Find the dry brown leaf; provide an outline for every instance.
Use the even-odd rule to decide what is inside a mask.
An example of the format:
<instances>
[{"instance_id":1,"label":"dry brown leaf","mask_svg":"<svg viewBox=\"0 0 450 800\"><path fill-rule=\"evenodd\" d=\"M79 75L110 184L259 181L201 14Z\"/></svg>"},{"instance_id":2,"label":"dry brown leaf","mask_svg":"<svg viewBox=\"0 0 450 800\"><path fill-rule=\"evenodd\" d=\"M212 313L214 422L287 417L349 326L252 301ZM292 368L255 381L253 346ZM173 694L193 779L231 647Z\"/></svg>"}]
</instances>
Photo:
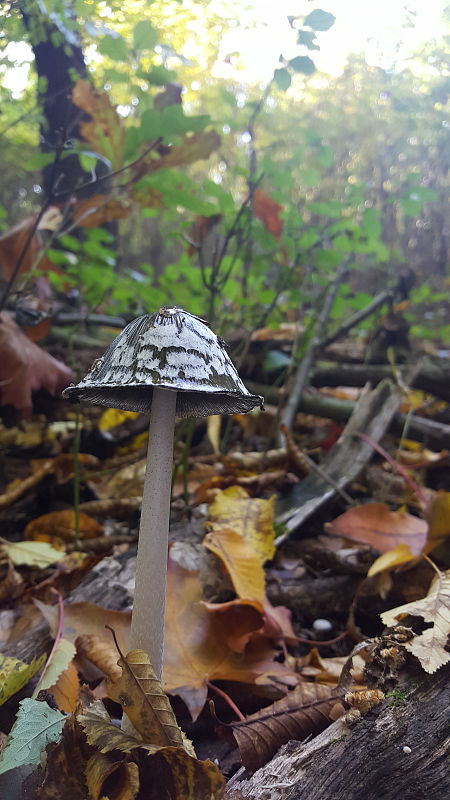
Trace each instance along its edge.
<instances>
[{"instance_id":1,"label":"dry brown leaf","mask_svg":"<svg viewBox=\"0 0 450 800\"><path fill-rule=\"evenodd\" d=\"M39 800L60 800L64 798L72 800L86 800L88 795L84 772L85 762L88 754L84 734L75 714L67 716L62 732L60 740L49 744L46 749L47 756L44 769L44 782L38 793ZM80 712L82 707L92 700L88 697L90 691L85 688L80 691L81 698L79 706Z\"/></svg>"},{"instance_id":2,"label":"dry brown leaf","mask_svg":"<svg viewBox=\"0 0 450 800\"><path fill-rule=\"evenodd\" d=\"M74 221L80 227L84 227L88 228L97 227L113 220L128 218L132 210L131 202L126 198L115 197L109 194L98 194L88 198L78 200L73 209L72 213Z\"/></svg>"},{"instance_id":3,"label":"dry brown leaf","mask_svg":"<svg viewBox=\"0 0 450 800\"><path fill-rule=\"evenodd\" d=\"M205 546L219 557L228 571L236 593L240 598L257 600L262 603L265 595L265 576L260 557L256 553L250 544L245 541L242 535L234 530L216 528L207 534L203 542Z\"/></svg>"},{"instance_id":4,"label":"dry brown leaf","mask_svg":"<svg viewBox=\"0 0 450 800\"><path fill-rule=\"evenodd\" d=\"M4 312L0 312L0 350L1 354L0 369L0 405L11 404L24 414L30 413L32 405L32 392L43 388L53 395L59 395L64 388L69 384L73 377L71 369L51 356L34 343L30 341L14 320Z\"/></svg>"},{"instance_id":5,"label":"dry brown leaf","mask_svg":"<svg viewBox=\"0 0 450 800\"><path fill-rule=\"evenodd\" d=\"M381 553L385 553L401 544L407 544L414 556L419 555L424 548L427 538L428 525L425 521L402 510L392 512L387 505L380 503L368 503L368 504L351 508L331 522L325 525L326 532L369 544Z\"/></svg>"},{"instance_id":6,"label":"dry brown leaf","mask_svg":"<svg viewBox=\"0 0 450 800\"><path fill-rule=\"evenodd\" d=\"M58 678L55 684L48 689L48 692L53 695L59 709L67 713L73 713L77 706L80 683L77 669L72 661Z\"/></svg>"},{"instance_id":7,"label":"dry brown leaf","mask_svg":"<svg viewBox=\"0 0 450 800\"><path fill-rule=\"evenodd\" d=\"M142 650L135 650L128 652L125 658L120 657L118 664L122 669L121 675L115 679L107 678L106 685L109 697L120 705L145 743L164 746L171 746L183 747L183 738L166 694L162 690L161 685L155 674L147 654Z\"/></svg>"},{"instance_id":8,"label":"dry brown leaf","mask_svg":"<svg viewBox=\"0 0 450 800\"><path fill-rule=\"evenodd\" d=\"M253 197L253 213L256 218L260 219L268 231L277 239L279 239L283 230L283 222L280 217L280 213L284 208L264 193L261 189L257 187L254 192Z\"/></svg>"},{"instance_id":9,"label":"dry brown leaf","mask_svg":"<svg viewBox=\"0 0 450 800\"><path fill-rule=\"evenodd\" d=\"M217 614L220 621L224 637L230 649L238 653L244 652L245 649L250 640L258 633L262 633L264 628L264 608L262 604L255 601L238 599L222 603L204 603L205 608L213 614Z\"/></svg>"},{"instance_id":10,"label":"dry brown leaf","mask_svg":"<svg viewBox=\"0 0 450 800\"><path fill-rule=\"evenodd\" d=\"M79 602L65 605L63 636L73 642L82 634L92 634L109 643L111 634L105 629L105 625L109 625L115 632L120 648L126 651L128 647L128 643L131 620L131 612L127 611L122 612L104 608L92 603ZM34 603L48 622L52 635L56 635L59 617L58 607L45 604L35 598Z\"/></svg>"},{"instance_id":11,"label":"dry brown leaf","mask_svg":"<svg viewBox=\"0 0 450 800\"><path fill-rule=\"evenodd\" d=\"M277 677L277 682L293 683L293 675L284 665L274 661L277 652L266 639L251 642L243 653L236 654L230 650L219 615L209 613L202 601L202 590L197 572L186 570L169 558L165 637L165 653L163 673L163 685L166 692L181 696L195 721L203 707L207 694L208 681L221 680L232 680L247 683L271 684L271 676Z\"/></svg>"},{"instance_id":12,"label":"dry brown leaf","mask_svg":"<svg viewBox=\"0 0 450 800\"><path fill-rule=\"evenodd\" d=\"M124 753L124 764L130 762L125 760L125 754L130 754L139 767L140 790L145 800L161 800L165 795L173 800L220 800L223 794L224 780L216 766L209 761L199 761L188 754L183 747L165 746L146 744L113 725L101 701L95 701L78 718L85 731L88 742L102 753L107 754L115 751Z\"/></svg>"},{"instance_id":13,"label":"dry brown leaf","mask_svg":"<svg viewBox=\"0 0 450 800\"><path fill-rule=\"evenodd\" d=\"M438 575L433 579L427 596L420 600L411 602L382 613L381 617L385 625L395 625L396 621L407 615L422 617L426 621L433 625L403 645L418 658L424 670L431 674L450 661L450 653L446 649L450 633L450 570Z\"/></svg>"},{"instance_id":14,"label":"dry brown leaf","mask_svg":"<svg viewBox=\"0 0 450 800\"><path fill-rule=\"evenodd\" d=\"M5 233L0 238L0 272L5 280L10 279L23 249L35 224L37 215L35 214L24 219L17 225ZM41 224L36 231L29 242L26 253L22 261L18 274L20 275L30 270L34 265L43 243L39 230L46 228L45 220L41 219ZM45 271L54 269L54 265L44 255L39 262L39 269ZM54 206L47 213L54 211Z\"/></svg>"},{"instance_id":15,"label":"dry brown leaf","mask_svg":"<svg viewBox=\"0 0 450 800\"><path fill-rule=\"evenodd\" d=\"M103 91L98 91L86 80L78 80L72 91L72 102L84 111L91 117L90 121L81 121L80 126L81 136L90 146L94 152L104 156L109 160L113 169L121 168L123 161L123 152L125 137L125 130L120 118L109 100L109 95Z\"/></svg>"},{"instance_id":16,"label":"dry brown leaf","mask_svg":"<svg viewBox=\"0 0 450 800\"><path fill-rule=\"evenodd\" d=\"M125 762L123 758L119 760L112 755L95 752L87 761L85 768L86 781L89 793L89 800L100 800L110 796L110 791L105 785L109 780L109 786L114 785L114 800L133 800L137 797L140 786L138 765L133 762ZM104 795L107 790L109 795Z\"/></svg>"},{"instance_id":17,"label":"dry brown leaf","mask_svg":"<svg viewBox=\"0 0 450 800\"><path fill-rule=\"evenodd\" d=\"M243 764L249 770L253 772L268 762L282 745L292 739L299 741L318 734L344 713L343 697L332 686L313 683L301 683L284 698L248 717L244 721L230 724L239 748Z\"/></svg>"},{"instance_id":18,"label":"dry brown leaf","mask_svg":"<svg viewBox=\"0 0 450 800\"><path fill-rule=\"evenodd\" d=\"M120 677L122 673L121 667L117 665L117 650L112 641L109 642L96 635L90 634L85 634L78 636L75 640L75 644L78 656L83 659L87 659L97 667L106 676L114 680Z\"/></svg>"},{"instance_id":19,"label":"dry brown leaf","mask_svg":"<svg viewBox=\"0 0 450 800\"><path fill-rule=\"evenodd\" d=\"M273 557L275 550L274 541L275 535L274 526L274 509L275 495L268 499L250 498L245 490L238 486L233 486L218 493L215 499L209 508L209 527L214 530L227 528L235 531L240 534L253 549L258 556L261 564Z\"/></svg>"},{"instance_id":20,"label":"dry brown leaf","mask_svg":"<svg viewBox=\"0 0 450 800\"><path fill-rule=\"evenodd\" d=\"M53 543L53 540L59 540L63 542L73 541L75 537L76 516L74 510L70 509L56 511L46 514L31 521L26 527L24 532L24 536L26 540L43 541ZM80 539L87 539L99 536L103 530L102 526L94 519L83 512L79 512L79 535Z\"/></svg>"}]
</instances>

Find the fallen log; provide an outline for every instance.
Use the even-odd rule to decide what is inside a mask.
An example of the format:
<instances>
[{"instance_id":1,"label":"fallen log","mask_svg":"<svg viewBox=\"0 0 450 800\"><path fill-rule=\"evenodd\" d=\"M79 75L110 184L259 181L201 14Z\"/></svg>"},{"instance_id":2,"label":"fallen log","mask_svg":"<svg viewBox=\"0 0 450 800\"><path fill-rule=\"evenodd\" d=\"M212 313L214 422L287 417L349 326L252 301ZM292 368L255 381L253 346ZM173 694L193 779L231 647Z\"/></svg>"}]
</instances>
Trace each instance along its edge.
<instances>
[{"instance_id":1,"label":"fallen log","mask_svg":"<svg viewBox=\"0 0 450 800\"><path fill-rule=\"evenodd\" d=\"M418 665L410 667L397 697L389 697L350 728L342 717L309 743L291 742L282 746L274 758L250 777L241 769L227 784L226 800L349 800L398 800L442 800L450 795L450 772L449 768L450 740L448 734L450 719L450 664L431 675L427 675Z\"/></svg>"},{"instance_id":2,"label":"fallen log","mask_svg":"<svg viewBox=\"0 0 450 800\"><path fill-rule=\"evenodd\" d=\"M338 363L331 361L323 361L317 363L310 375L310 385L317 387L330 386L328 387L343 386L362 387L368 382L374 385L383 379L393 377L393 369L390 365L374 364ZM450 400L450 365L448 359L426 357L422 361L411 381L411 387L424 391L444 400ZM402 377L410 374L410 366L399 365L395 367L395 371Z\"/></svg>"},{"instance_id":3,"label":"fallen log","mask_svg":"<svg viewBox=\"0 0 450 800\"><path fill-rule=\"evenodd\" d=\"M394 435L400 436L406 432L408 438L425 443L432 448L442 449L450 447L450 425L445 424L414 415L407 415L397 411L393 416L387 430ZM346 423L355 409L355 403L335 398L305 392L302 396L297 407L297 411L325 418L339 422ZM280 400L280 390L274 387L248 381L245 383L252 392L260 394L265 397L266 402L277 404Z\"/></svg>"}]
</instances>

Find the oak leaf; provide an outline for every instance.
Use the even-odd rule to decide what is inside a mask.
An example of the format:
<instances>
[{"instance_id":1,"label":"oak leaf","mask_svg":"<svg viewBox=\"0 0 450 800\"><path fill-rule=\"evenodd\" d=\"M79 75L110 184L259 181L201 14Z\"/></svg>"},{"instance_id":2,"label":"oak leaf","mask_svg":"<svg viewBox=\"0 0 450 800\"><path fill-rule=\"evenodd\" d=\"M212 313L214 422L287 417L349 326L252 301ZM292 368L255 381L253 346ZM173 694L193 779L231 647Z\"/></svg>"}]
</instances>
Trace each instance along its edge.
<instances>
[{"instance_id":1,"label":"oak leaf","mask_svg":"<svg viewBox=\"0 0 450 800\"><path fill-rule=\"evenodd\" d=\"M431 674L450 661L450 653L446 649L450 633L450 569L434 577L429 590L427 596L420 600L414 601L382 613L381 617L385 625L395 625L396 621L407 615L422 617L427 622L432 623L432 627L428 628L403 645L418 658L424 670Z\"/></svg>"}]
</instances>

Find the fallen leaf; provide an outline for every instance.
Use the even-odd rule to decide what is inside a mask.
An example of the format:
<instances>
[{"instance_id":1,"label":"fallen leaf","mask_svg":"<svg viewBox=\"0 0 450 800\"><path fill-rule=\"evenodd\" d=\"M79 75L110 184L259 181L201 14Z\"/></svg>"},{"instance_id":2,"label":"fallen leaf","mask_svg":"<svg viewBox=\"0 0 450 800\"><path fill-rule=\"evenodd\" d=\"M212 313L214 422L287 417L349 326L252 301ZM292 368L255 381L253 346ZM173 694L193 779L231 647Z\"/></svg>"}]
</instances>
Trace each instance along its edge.
<instances>
[{"instance_id":1,"label":"fallen leaf","mask_svg":"<svg viewBox=\"0 0 450 800\"><path fill-rule=\"evenodd\" d=\"M42 541L62 540L62 542L69 542L73 541L75 537L76 517L75 511L70 509L59 511L55 511L36 518L27 525L24 531L24 537L29 540ZM80 539L87 539L96 537L102 534L104 528L94 519L80 510L78 517L79 521L79 535Z\"/></svg>"},{"instance_id":2,"label":"fallen leaf","mask_svg":"<svg viewBox=\"0 0 450 800\"><path fill-rule=\"evenodd\" d=\"M14 320L6 312L0 312L0 350L2 357L0 363L0 405L12 404L24 414L30 413L32 405L32 392L42 388L47 390L52 395L60 395L61 391L69 384L73 377L71 369L51 356L34 343L30 341Z\"/></svg>"},{"instance_id":3,"label":"fallen leaf","mask_svg":"<svg viewBox=\"0 0 450 800\"><path fill-rule=\"evenodd\" d=\"M411 602L385 612L380 615L384 624L389 626L393 625L405 615L409 615L422 617L426 622L433 623L432 627L428 628L419 635L415 635L411 641L405 643L404 647L418 658L424 670L431 674L450 661L450 653L446 650L450 629L450 570L435 576L431 584L427 596L420 600Z\"/></svg>"},{"instance_id":4,"label":"fallen leaf","mask_svg":"<svg viewBox=\"0 0 450 800\"><path fill-rule=\"evenodd\" d=\"M233 530L240 534L253 549L259 557L261 564L273 557L275 550L274 540L275 534L273 525L274 521L274 511L275 495L268 499L250 498L245 490L238 486L233 486L218 493L212 504L210 505L208 519L210 528L214 530L226 528Z\"/></svg>"},{"instance_id":5,"label":"fallen leaf","mask_svg":"<svg viewBox=\"0 0 450 800\"><path fill-rule=\"evenodd\" d=\"M216 529L206 534L203 544L220 558L229 573L233 586L238 597L245 599L252 599L263 603L265 591L265 576L260 558L253 549L244 539L242 535L234 530L226 529Z\"/></svg>"},{"instance_id":6,"label":"fallen leaf","mask_svg":"<svg viewBox=\"0 0 450 800\"><path fill-rule=\"evenodd\" d=\"M138 764L119 760L111 755L96 752L87 761L85 769L86 781L90 800L100 800L105 797L105 791L110 792L105 785L107 780L114 788L114 800L133 800L137 797L140 786Z\"/></svg>"},{"instance_id":7,"label":"fallen leaf","mask_svg":"<svg viewBox=\"0 0 450 800\"><path fill-rule=\"evenodd\" d=\"M75 715L73 713L66 717L59 741L49 743L46 748L46 756L44 770L44 779L38 795L39 800L60 800L65 797L69 800L86 800L88 793L85 775L85 763L92 751L86 743L84 732ZM80 692L80 700L77 709L78 713L93 700L85 686Z\"/></svg>"},{"instance_id":8,"label":"fallen leaf","mask_svg":"<svg viewBox=\"0 0 450 800\"><path fill-rule=\"evenodd\" d=\"M33 541L15 542L7 543L3 540L1 546L15 565L24 565L44 568L62 559L63 555L61 551L56 549L46 542L37 542Z\"/></svg>"},{"instance_id":9,"label":"fallen leaf","mask_svg":"<svg viewBox=\"0 0 450 800\"><path fill-rule=\"evenodd\" d=\"M13 695L20 691L41 668L46 659L46 654L44 653L37 659L28 664L9 656L0 655L0 706Z\"/></svg>"},{"instance_id":10,"label":"fallen leaf","mask_svg":"<svg viewBox=\"0 0 450 800\"><path fill-rule=\"evenodd\" d=\"M244 721L230 724L238 745L243 765L249 770L254 772L268 762L282 745L292 739L302 741L309 737L314 737L326 728L344 712L343 698L332 686L306 682L300 684L285 697L249 716Z\"/></svg>"},{"instance_id":11,"label":"fallen leaf","mask_svg":"<svg viewBox=\"0 0 450 800\"><path fill-rule=\"evenodd\" d=\"M40 690L45 690L50 688L67 668L74 657L76 651L73 643L63 638L60 638L44 670L34 691L33 696L35 698Z\"/></svg>"},{"instance_id":12,"label":"fallen leaf","mask_svg":"<svg viewBox=\"0 0 450 800\"><path fill-rule=\"evenodd\" d=\"M251 642L243 653L232 653L217 615L209 613L204 604L198 573L185 569L169 558L163 677L164 691L181 696L195 721L203 707L207 696L208 682L216 680L232 680L247 683L271 684L271 676L277 676L277 681L293 681L292 673L282 664L274 660L278 653L267 640Z\"/></svg>"},{"instance_id":13,"label":"fallen leaf","mask_svg":"<svg viewBox=\"0 0 450 800\"><path fill-rule=\"evenodd\" d=\"M17 715L6 744L0 755L0 775L11 769L29 764L40 764L41 753L49 742L54 741L59 738L65 721L65 716L58 711L51 709L47 703L28 698L24 698L20 703Z\"/></svg>"},{"instance_id":14,"label":"fallen leaf","mask_svg":"<svg viewBox=\"0 0 450 800\"><path fill-rule=\"evenodd\" d=\"M72 661L63 672L59 676L56 681L48 690L53 697L59 709L69 714L74 712L77 706L78 696L80 687L80 683L77 669Z\"/></svg>"},{"instance_id":15,"label":"fallen leaf","mask_svg":"<svg viewBox=\"0 0 450 800\"><path fill-rule=\"evenodd\" d=\"M118 611L107 609L92 603L77 602L79 603L66 604L64 610L64 617L63 636L73 643L80 634L92 634L110 643L110 633L105 629L106 625L112 627L115 632L120 648L124 650L128 649L129 632L131 621L131 611ZM55 636L57 631L59 616L58 606L45 604L35 598L34 603L48 622L52 635Z\"/></svg>"},{"instance_id":16,"label":"fallen leaf","mask_svg":"<svg viewBox=\"0 0 450 800\"><path fill-rule=\"evenodd\" d=\"M75 643L78 656L84 659L88 659L93 664L108 677L114 680L122 675L122 670L117 663L117 650L112 642L108 642L96 635L90 634L82 634L76 638Z\"/></svg>"},{"instance_id":17,"label":"fallen leaf","mask_svg":"<svg viewBox=\"0 0 450 800\"><path fill-rule=\"evenodd\" d=\"M99 749L100 753L106 754L115 751L131 755L139 765L140 791L147 800L160 800L164 795L174 800L219 800L223 795L225 781L216 766L209 761L200 761L189 755L183 747L161 746L145 743L113 725L101 701L96 701L78 717L85 731L89 744Z\"/></svg>"},{"instance_id":18,"label":"fallen leaf","mask_svg":"<svg viewBox=\"0 0 450 800\"><path fill-rule=\"evenodd\" d=\"M109 697L120 705L132 723L136 731L141 735L144 742L153 744L178 746L183 748L183 739L167 696L163 691L160 683L155 674L147 654L142 650L133 650L128 653L125 658L120 657L118 664L122 670L121 675L113 680L108 677L106 684Z\"/></svg>"},{"instance_id":19,"label":"fallen leaf","mask_svg":"<svg viewBox=\"0 0 450 800\"><path fill-rule=\"evenodd\" d=\"M369 544L381 553L385 553L401 544L407 544L414 556L420 555L424 547L427 539L428 524L423 520L409 514L403 510L392 512L384 503L370 503L349 509L330 523L325 524L325 529L329 533Z\"/></svg>"},{"instance_id":20,"label":"fallen leaf","mask_svg":"<svg viewBox=\"0 0 450 800\"><path fill-rule=\"evenodd\" d=\"M450 535L450 492L439 491L434 496L425 512L425 516L429 526L428 540L426 552L430 551Z\"/></svg>"},{"instance_id":21,"label":"fallen leaf","mask_svg":"<svg viewBox=\"0 0 450 800\"><path fill-rule=\"evenodd\" d=\"M280 217L280 213L283 209L283 207L267 195L261 189L257 187L254 192L253 197L253 212L255 217L261 220L268 231L277 239L279 239L283 230L283 222Z\"/></svg>"},{"instance_id":22,"label":"fallen leaf","mask_svg":"<svg viewBox=\"0 0 450 800\"><path fill-rule=\"evenodd\" d=\"M372 577L381 572L412 561L415 557L407 544L399 544L398 546L378 557L372 564L368 571L367 576Z\"/></svg>"},{"instance_id":23,"label":"fallen leaf","mask_svg":"<svg viewBox=\"0 0 450 800\"><path fill-rule=\"evenodd\" d=\"M243 652L251 639L258 633L262 633L264 626L264 608L262 604L256 601L237 599L222 603L204 603L205 608L211 613L219 615L218 619L220 620L224 638L231 650L237 653Z\"/></svg>"}]
</instances>

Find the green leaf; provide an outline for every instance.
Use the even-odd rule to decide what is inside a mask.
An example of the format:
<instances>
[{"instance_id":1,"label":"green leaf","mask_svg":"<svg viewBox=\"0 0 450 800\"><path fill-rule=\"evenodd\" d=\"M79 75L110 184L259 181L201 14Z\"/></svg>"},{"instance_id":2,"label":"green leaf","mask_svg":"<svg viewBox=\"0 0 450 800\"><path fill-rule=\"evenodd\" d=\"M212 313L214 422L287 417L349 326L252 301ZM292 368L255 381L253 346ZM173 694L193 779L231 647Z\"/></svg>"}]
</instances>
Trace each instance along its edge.
<instances>
[{"instance_id":1,"label":"green leaf","mask_svg":"<svg viewBox=\"0 0 450 800\"><path fill-rule=\"evenodd\" d=\"M153 67L150 71L141 75L141 77L149 83L153 85L162 86L170 82L175 80L176 76L176 72L168 69L162 65L158 65Z\"/></svg>"},{"instance_id":2,"label":"green leaf","mask_svg":"<svg viewBox=\"0 0 450 800\"><path fill-rule=\"evenodd\" d=\"M55 153L36 153L26 160L25 169L32 171L36 170L41 169L54 161L55 157Z\"/></svg>"},{"instance_id":3,"label":"green leaf","mask_svg":"<svg viewBox=\"0 0 450 800\"><path fill-rule=\"evenodd\" d=\"M316 34L312 31L308 31L303 29L298 32L297 44L304 46L310 50L320 50L320 48L316 41Z\"/></svg>"},{"instance_id":4,"label":"green leaf","mask_svg":"<svg viewBox=\"0 0 450 800\"><path fill-rule=\"evenodd\" d=\"M308 206L309 210L316 214L329 217L334 218L340 217L342 212L342 206L340 202L334 201L329 201L327 202L319 202L309 203Z\"/></svg>"},{"instance_id":5,"label":"green leaf","mask_svg":"<svg viewBox=\"0 0 450 800\"><path fill-rule=\"evenodd\" d=\"M49 543L38 541L24 541L12 543L2 543L2 547L6 552L11 561L16 565L23 565L34 566L44 568L56 562L61 561L65 554L63 551L55 549Z\"/></svg>"},{"instance_id":6,"label":"green leaf","mask_svg":"<svg viewBox=\"0 0 450 800\"><path fill-rule=\"evenodd\" d=\"M153 49L157 42L158 38L158 31L153 26L149 20L140 20L135 26L133 32L133 45L136 50L146 50Z\"/></svg>"},{"instance_id":7,"label":"green leaf","mask_svg":"<svg viewBox=\"0 0 450 800\"><path fill-rule=\"evenodd\" d=\"M23 688L42 666L46 659L45 653L37 659L34 659L29 665L12 657L6 656L0 654L0 705Z\"/></svg>"},{"instance_id":8,"label":"green leaf","mask_svg":"<svg viewBox=\"0 0 450 800\"><path fill-rule=\"evenodd\" d=\"M112 36L111 34L103 37L98 46L98 48L101 54L107 56L113 60L118 61L128 61L128 50L126 41L122 36L118 35Z\"/></svg>"},{"instance_id":9,"label":"green leaf","mask_svg":"<svg viewBox=\"0 0 450 800\"><path fill-rule=\"evenodd\" d=\"M289 72L286 68L283 68L275 70L274 75L274 81L280 90L285 91L290 87L291 83L291 76Z\"/></svg>"},{"instance_id":10,"label":"green leaf","mask_svg":"<svg viewBox=\"0 0 450 800\"><path fill-rule=\"evenodd\" d=\"M289 66L296 72L301 73L308 75L312 74L316 69L315 65L311 58L307 56L297 56L288 62Z\"/></svg>"},{"instance_id":11,"label":"green leaf","mask_svg":"<svg viewBox=\"0 0 450 800\"><path fill-rule=\"evenodd\" d=\"M11 769L29 764L39 764L41 753L49 743L59 739L66 717L58 711L51 709L47 703L28 698L24 698L20 703L15 723L12 728L5 747L0 755L0 775Z\"/></svg>"},{"instance_id":12,"label":"green leaf","mask_svg":"<svg viewBox=\"0 0 450 800\"><path fill-rule=\"evenodd\" d=\"M48 689L54 685L60 676L66 669L76 654L76 649L73 643L67 639L61 638L58 642L55 649L52 654L51 659L47 664L45 669L37 685L33 694L34 699L39 691Z\"/></svg>"},{"instance_id":13,"label":"green leaf","mask_svg":"<svg viewBox=\"0 0 450 800\"><path fill-rule=\"evenodd\" d=\"M334 23L336 19L334 15L321 9L315 9L305 18L304 23L314 30L319 31L326 31L330 29Z\"/></svg>"}]
</instances>

